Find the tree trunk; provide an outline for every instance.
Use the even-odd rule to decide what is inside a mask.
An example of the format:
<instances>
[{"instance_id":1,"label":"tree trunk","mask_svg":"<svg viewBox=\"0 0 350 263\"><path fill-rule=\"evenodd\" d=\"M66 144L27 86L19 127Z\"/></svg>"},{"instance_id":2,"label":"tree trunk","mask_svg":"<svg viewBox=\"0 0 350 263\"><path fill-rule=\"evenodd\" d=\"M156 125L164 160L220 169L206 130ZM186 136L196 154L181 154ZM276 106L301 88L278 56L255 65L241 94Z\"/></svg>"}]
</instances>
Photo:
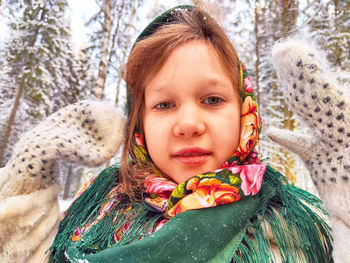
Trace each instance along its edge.
<instances>
[{"instance_id":1,"label":"tree trunk","mask_svg":"<svg viewBox=\"0 0 350 263\"><path fill-rule=\"evenodd\" d=\"M282 10L282 16L283 36L284 38L288 37L295 27L298 14L298 3L293 0L281 0ZM284 173L287 178L295 183L296 182L296 178L292 172L293 168L295 168L296 162L295 157L292 156L289 151L283 149L283 153L285 161L285 171ZM293 112L289 110L288 104L284 98L281 102L283 109L284 114L283 125L283 129L294 130L296 125L293 116Z\"/></svg>"},{"instance_id":2,"label":"tree trunk","mask_svg":"<svg viewBox=\"0 0 350 263\"><path fill-rule=\"evenodd\" d=\"M255 47L256 59L255 66L256 84L256 96L258 105L260 105L260 83L259 66L260 62L259 41L259 31L258 24L259 20L258 2L257 0L255 7L255 26L254 30L255 38Z\"/></svg>"},{"instance_id":3,"label":"tree trunk","mask_svg":"<svg viewBox=\"0 0 350 263\"><path fill-rule=\"evenodd\" d=\"M298 11L297 10L298 4L293 0L281 0L282 8L282 16L283 36L284 38L288 37L291 32L295 26L298 15ZM283 128L291 130L295 130L295 122L292 118L293 116L293 112L289 110L289 108L284 98L282 102L284 114Z\"/></svg>"},{"instance_id":4,"label":"tree trunk","mask_svg":"<svg viewBox=\"0 0 350 263\"><path fill-rule=\"evenodd\" d=\"M95 90L95 94L98 99L102 100L103 98L103 94L106 80L107 68L107 59L109 48L109 44L111 33L112 24L111 15L111 4L110 0L104 0L103 4L104 20L104 35L102 44L101 49L101 57L99 65L97 84L97 86Z\"/></svg>"},{"instance_id":5,"label":"tree trunk","mask_svg":"<svg viewBox=\"0 0 350 263\"><path fill-rule=\"evenodd\" d=\"M119 96L120 92L121 80L122 80L121 76L119 76L116 87L116 94L115 105L119 105ZM124 50L123 51L122 63L126 62L125 61L126 53L128 51Z\"/></svg>"},{"instance_id":6,"label":"tree trunk","mask_svg":"<svg viewBox=\"0 0 350 263\"><path fill-rule=\"evenodd\" d=\"M120 13L118 21L112 37L112 42L111 51L115 50L114 49L116 37L118 36L121 19L121 15L122 16L125 5L125 2L123 1L120 9ZM112 57L112 52L109 52L109 57L108 62L111 63Z\"/></svg>"},{"instance_id":7,"label":"tree trunk","mask_svg":"<svg viewBox=\"0 0 350 263\"><path fill-rule=\"evenodd\" d=\"M119 103L119 98L121 82L121 76L119 76L116 87L117 93L116 91L116 95L115 104L118 105ZM135 4L135 1L133 1L132 5L132 9L129 16L129 24L132 24L132 21L136 12ZM122 54L122 59L120 64L123 65L125 64L125 60L127 56L127 53L128 49L124 48Z\"/></svg>"},{"instance_id":8,"label":"tree trunk","mask_svg":"<svg viewBox=\"0 0 350 263\"><path fill-rule=\"evenodd\" d=\"M114 31L114 33L112 39L112 46L111 51L113 51L117 36L119 32L119 29L121 20L119 19L118 18L118 22L116 27ZM121 81L121 76L118 77L117 86L117 90L116 95L115 104L118 105L119 101L118 102L119 94L119 88ZM123 1L121 7L120 15L121 13L122 15L125 5L125 1ZM124 63L124 57L125 49L123 52L122 64L121 62L120 65L123 65ZM112 52L110 52L109 59L109 63L111 62L112 56ZM121 18L121 15L120 16Z\"/></svg>"},{"instance_id":9,"label":"tree trunk","mask_svg":"<svg viewBox=\"0 0 350 263\"><path fill-rule=\"evenodd\" d=\"M20 82L18 90L13 107L11 111L11 112L8 124L6 130L4 138L1 146L0 153L0 167L2 164L4 159L5 153L13 125L15 121L15 117L18 109L19 107L20 99L22 95L24 87L25 81L25 75L23 75L22 78L21 82Z\"/></svg>"}]
</instances>

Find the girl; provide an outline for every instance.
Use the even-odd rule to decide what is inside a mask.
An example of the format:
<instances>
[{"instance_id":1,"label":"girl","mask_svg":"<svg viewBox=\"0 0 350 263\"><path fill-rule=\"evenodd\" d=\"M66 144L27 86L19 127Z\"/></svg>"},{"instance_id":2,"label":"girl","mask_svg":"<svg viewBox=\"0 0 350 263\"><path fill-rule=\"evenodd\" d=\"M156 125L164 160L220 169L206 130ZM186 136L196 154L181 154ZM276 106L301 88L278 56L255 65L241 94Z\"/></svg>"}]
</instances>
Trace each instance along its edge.
<instances>
[{"instance_id":1,"label":"girl","mask_svg":"<svg viewBox=\"0 0 350 263\"><path fill-rule=\"evenodd\" d=\"M51 249L51 261L62 262L134 262L330 262L331 240L329 227L324 220L325 212L319 199L293 186L281 175L270 167L260 162L256 151L261 125L258 109L249 75L240 62L232 45L219 25L205 12L195 7L181 6L166 12L157 18L142 32L133 48L125 67L124 78L128 86L127 128L121 164L111 166L103 171L75 201L65 215Z\"/></svg>"}]
</instances>

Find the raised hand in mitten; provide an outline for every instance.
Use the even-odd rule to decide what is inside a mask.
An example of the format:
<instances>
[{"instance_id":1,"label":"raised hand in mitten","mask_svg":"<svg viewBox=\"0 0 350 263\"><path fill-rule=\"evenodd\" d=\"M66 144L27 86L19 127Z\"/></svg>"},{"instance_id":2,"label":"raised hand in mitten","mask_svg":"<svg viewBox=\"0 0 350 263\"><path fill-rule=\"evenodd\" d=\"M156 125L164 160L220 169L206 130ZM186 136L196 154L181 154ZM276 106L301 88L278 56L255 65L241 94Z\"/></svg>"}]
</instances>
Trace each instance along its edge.
<instances>
[{"instance_id":1,"label":"raised hand in mitten","mask_svg":"<svg viewBox=\"0 0 350 263\"><path fill-rule=\"evenodd\" d=\"M0 242L1 246L0 255L0 262L37 262L42 255L36 256L40 245L50 236L54 236L59 216L57 201L57 197L60 189L54 167L57 159L61 158L67 161L87 166L98 166L113 157L121 144L124 128L124 119L114 108L103 103L90 101L83 101L64 108L49 117L33 129L23 135L15 147L11 158L4 168L0 168Z\"/></svg>"},{"instance_id":2,"label":"raised hand in mitten","mask_svg":"<svg viewBox=\"0 0 350 263\"><path fill-rule=\"evenodd\" d=\"M312 179L325 206L330 213L333 225L335 238L335 251L341 255L339 247L349 243L348 235L344 240L340 236L349 234L350 224L350 133L350 98L336 81L335 77L331 74L325 61L316 49L300 41L289 40L275 45L272 52L273 60L280 80L285 88L287 102L291 108L310 128L308 136L277 129L269 129L267 133L271 139L299 155L303 160L311 174Z\"/></svg>"}]
</instances>

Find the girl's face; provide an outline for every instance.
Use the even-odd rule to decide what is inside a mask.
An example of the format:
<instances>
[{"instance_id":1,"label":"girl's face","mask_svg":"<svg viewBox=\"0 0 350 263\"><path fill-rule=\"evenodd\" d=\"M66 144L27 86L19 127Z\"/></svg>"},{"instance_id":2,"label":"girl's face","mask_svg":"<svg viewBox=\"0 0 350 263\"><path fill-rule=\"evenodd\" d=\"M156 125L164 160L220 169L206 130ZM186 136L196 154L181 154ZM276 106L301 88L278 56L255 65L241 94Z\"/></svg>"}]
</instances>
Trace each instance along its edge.
<instances>
[{"instance_id":1,"label":"girl's face","mask_svg":"<svg viewBox=\"0 0 350 263\"><path fill-rule=\"evenodd\" d=\"M228 160L235 151L239 143L240 123L240 99L237 91L219 59L213 47L202 41L197 40L186 43L175 49L157 74L147 84L145 90L145 107L143 119L144 131L148 151L153 161L162 172L179 184L197 174L210 171L219 168L224 162Z\"/></svg>"}]
</instances>

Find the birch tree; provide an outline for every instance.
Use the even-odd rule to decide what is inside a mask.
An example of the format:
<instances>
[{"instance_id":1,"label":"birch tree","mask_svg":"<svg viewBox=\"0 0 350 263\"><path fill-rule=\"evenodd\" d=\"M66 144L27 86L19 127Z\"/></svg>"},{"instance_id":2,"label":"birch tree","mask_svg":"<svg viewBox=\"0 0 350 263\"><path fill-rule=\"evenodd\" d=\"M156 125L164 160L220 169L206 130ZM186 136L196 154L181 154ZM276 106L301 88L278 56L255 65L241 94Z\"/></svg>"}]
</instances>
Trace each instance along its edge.
<instances>
[{"instance_id":1,"label":"birch tree","mask_svg":"<svg viewBox=\"0 0 350 263\"><path fill-rule=\"evenodd\" d=\"M101 55L99 65L97 82L96 93L96 97L101 100L103 98L103 94L106 78L107 61L107 57L109 52L109 45L111 33L112 24L111 15L111 0L104 0L102 6L102 10L104 19L103 26L103 37L101 45Z\"/></svg>"},{"instance_id":2,"label":"birch tree","mask_svg":"<svg viewBox=\"0 0 350 263\"><path fill-rule=\"evenodd\" d=\"M126 56L130 50L133 37L135 33L134 26L137 8L141 5L142 1L140 0L121 1L111 0L101 0L96 2L99 4L100 8L96 14L91 17L91 18L86 25L94 29L90 36L90 46L88 49L92 57L97 60L98 68L96 73L97 79L94 91L95 95L98 99L104 99L106 85L116 89L116 93L117 93L115 101L118 102L119 94L119 89L121 85L120 74L121 69L126 60Z\"/></svg>"}]
</instances>

